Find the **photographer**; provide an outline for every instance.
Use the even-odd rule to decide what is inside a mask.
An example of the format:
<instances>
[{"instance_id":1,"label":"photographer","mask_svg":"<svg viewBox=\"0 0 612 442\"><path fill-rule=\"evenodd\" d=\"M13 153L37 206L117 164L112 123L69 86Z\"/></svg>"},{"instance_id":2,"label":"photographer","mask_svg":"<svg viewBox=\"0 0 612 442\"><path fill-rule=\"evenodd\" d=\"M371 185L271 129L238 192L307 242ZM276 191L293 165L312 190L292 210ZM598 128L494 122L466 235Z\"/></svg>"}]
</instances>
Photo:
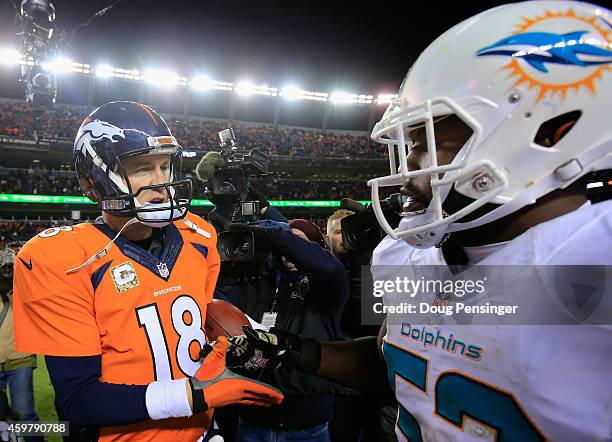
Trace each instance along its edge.
<instances>
[{"instance_id":1,"label":"photographer","mask_svg":"<svg viewBox=\"0 0 612 442\"><path fill-rule=\"evenodd\" d=\"M378 326L361 325L361 297L362 291L371 292L369 285L371 284L369 268L373 250L383 237L371 207L365 206L354 200L346 198L341 201L341 208L333 213L327 220L327 241L334 256L341 261L347 273L350 283L350 296L341 318L342 337L349 339L367 336L376 336L378 332ZM394 212L398 211L401 204L401 197L394 196L384 201L387 216L393 223L396 216Z\"/></svg>"},{"instance_id":2,"label":"photographer","mask_svg":"<svg viewBox=\"0 0 612 442\"><path fill-rule=\"evenodd\" d=\"M268 327L277 326L305 335L333 341L339 339L341 313L348 297L348 279L340 263L326 250L321 247L324 243L323 236L315 225L305 220L291 220L288 225L263 228L255 226L229 225L230 229L249 229L254 232L256 246L272 252L262 261L256 260L246 263L222 262L220 276L214 297L231 301L254 320ZM299 433L301 440L329 441L328 423L333 417L334 390L336 386L318 378L295 371L281 370L263 372L262 380L266 380L281 389L286 397L283 403L259 413L243 407L238 411L239 417L237 440L266 440L273 435L291 437ZM233 426L227 423L227 411L223 409L226 425L221 427L228 440L226 428ZM257 268L263 269L259 275L244 273ZM236 273L232 275L224 270L229 264Z\"/></svg>"},{"instance_id":3,"label":"photographer","mask_svg":"<svg viewBox=\"0 0 612 442\"><path fill-rule=\"evenodd\" d=\"M340 333L340 317L348 296L348 280L342 265L326 250L323 236L315 225L305 220L293 220L288 224L283 216L268 204L265 197L250 186L249 177L266 175L268 160L255 150L244 152L238 148L231 129L220 132L222 151L207 153L196 169L197 176L207 184L207 196L216 206L208 217L219 232L218 246L222 262L214 297L233 303L251 318L267 327L277 326L302 334L330 341L338 340ZM262 371L259 375L281 389L285 396L284 403L259 413L243 408L238 411L239 417L237 441L268 440L277 436L289 438L299 436L300 440L329 441L328 422L333 418L334 384L306 374L282 369ZM226 433L233 427L225 409L220 428ZM234 436L225 434L227 440Z\"/></svg>"},{"instance_id":4,"label":"photographer","mask_svg":"<svg viewBox=\"0 0 612 442\"><path fill-rule=\"evenodd\" d=\"M36 355L14 351L14 341L12 301L13 267L15 259L15 254L10 248L0 251L0 389L5 391L8 384L12 409L19 415L19 419L23 421L39 421L35 408L33 382L33 371L37 364ZM30 442L36 442L45 440L42 436L29 436L24 439ZM1 420L7 420L5 415Z\"/></svg>"},{"instance_id":5,"label":"photographer","mask_svg":"<svg viewBox=\"0 0 612 442\"><path fill-rule=\"evenodd\" d=\"M291 220L291 231L280 227L263 229L257 233L263 236L274 257L268 261L269 270L268 279L270 289L247 293L239 297L236 305L251 317L267 326L281 327L304 335L333 341L338 339L340 316L348 297L348 281L341 265L330 253L321 247L324 243L322 235L315 225L305 220ZM329 440L328 423L333 417L334 385L315 377L294 371L280 370L265 373L264 378L281 389L285 395L284 403L261 412L253 412L244 408L240 412L238 440L266 440L275 434L290 437L299 432L303 440L324 441Z\"/></svg>"}]
</instances>

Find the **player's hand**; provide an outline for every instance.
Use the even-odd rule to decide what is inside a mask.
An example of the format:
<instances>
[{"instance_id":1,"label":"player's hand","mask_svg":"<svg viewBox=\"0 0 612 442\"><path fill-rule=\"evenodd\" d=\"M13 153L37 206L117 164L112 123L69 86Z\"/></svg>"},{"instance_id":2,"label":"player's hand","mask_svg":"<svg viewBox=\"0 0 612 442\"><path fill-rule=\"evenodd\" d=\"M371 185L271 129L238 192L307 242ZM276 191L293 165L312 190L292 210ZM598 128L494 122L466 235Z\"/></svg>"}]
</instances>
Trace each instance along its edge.
<instances>
[{"instance_id":1,"label":"player's hand","mask_svg":"<svg viewBox=\"0 0 612 442\"><path fill-rule=\"evenodd\" d=\"M257 370L271 366L276 368L281 365L288 368L297 368L309 372L317 372L320 360L320 343L314 339L297 335L281 329L273 328L266 332L262 330L255 330L247 326L243 326L244 336L230 337L231 343L228 357L231 366L238 368L242 373L247 373L253 369Z\"/></svg>"},{"instance_id":2,"label":"player's hand","mask_svg":"<svg viewBox=\"0 0 612 442\"><path fill-rule=\"evenodd\" d=\"M207 345L205 352L208 352L201 366L195 374L189 381L192 395L192 408L195 413L209 409L235 404L269 406L280 403L283 399L283 394L277 389L265 383L249 379L233 372L226 367L226 355L228 347L227 337L220 336L214 346Z\"/></svg>"},{"instance_id":3,"label":"player's hand","mask_svg":"<svg viewBox=\"0 0 612 442\"><path fill-rule=\"evenodd\" d=\"M280 364L283 351L278 349L269 349L259 344L260 338L256 331L249 328L247 332L250 336L245 335L233 336L228 338L229 345L226 360L227 367L234 371L250 378L259 378L265 369L270 368L277 368Z\"/></svg>"},{"instance_id":4,"label":"player's hand","mask_svg":"<svg viewBox=\"0 0 612 442\"><path fill-rule=\"evenodd\" d=\"M247 195L250 200L259 201L263 213L263 209L271 205L269 203L266 197L263 193L258 191L252 187L249 187L249 190Z\"/></svg>"}]
</instances>

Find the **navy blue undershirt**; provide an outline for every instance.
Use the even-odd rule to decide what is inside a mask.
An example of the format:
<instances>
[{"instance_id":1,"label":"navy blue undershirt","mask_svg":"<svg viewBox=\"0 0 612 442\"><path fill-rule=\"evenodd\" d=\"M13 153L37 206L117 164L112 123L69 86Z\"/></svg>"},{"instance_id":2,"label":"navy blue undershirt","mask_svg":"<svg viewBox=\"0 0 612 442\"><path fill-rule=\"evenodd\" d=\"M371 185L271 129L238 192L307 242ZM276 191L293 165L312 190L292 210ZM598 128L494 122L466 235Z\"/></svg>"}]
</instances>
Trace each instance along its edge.
<instances>
[{"instance_id":1,"label":"navy blue undershirt","mask_svg":"<svg viewBox=\"0 0 612 442\"><path fill-rule=\"evenodd\" d=\"M71 425L80 426L108 426L132 423L151 419L147 411L145 397L147 385L112 384L98 381L101 376L101 355L95 356L68 357L60 356L44 356L51 381L55 391L55 403L58 413L62 419L70 421Z\"/></svg>"}]
</instances>

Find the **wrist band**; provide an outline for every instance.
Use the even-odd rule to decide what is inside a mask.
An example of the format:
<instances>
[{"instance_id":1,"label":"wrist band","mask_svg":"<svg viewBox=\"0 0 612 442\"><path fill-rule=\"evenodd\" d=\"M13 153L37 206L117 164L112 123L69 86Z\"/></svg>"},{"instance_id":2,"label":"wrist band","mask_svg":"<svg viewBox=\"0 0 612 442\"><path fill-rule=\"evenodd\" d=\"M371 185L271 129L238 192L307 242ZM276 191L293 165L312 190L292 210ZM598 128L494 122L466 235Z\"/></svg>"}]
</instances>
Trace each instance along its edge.
<instances>
[{"instance_id":1,"label":"wrist band","mask_svg":"<svg viewBox=\"0 0 612 442\"><path fill-rule=\"evenodd\" d=\"M193 415L191 407L190 407L185 383L187 379L177 379L179 380L156 381L149 384L146 391L145 397L147 412L152 420L156 420L174 417L184 417Z\"/></svg>"}]
</instances>

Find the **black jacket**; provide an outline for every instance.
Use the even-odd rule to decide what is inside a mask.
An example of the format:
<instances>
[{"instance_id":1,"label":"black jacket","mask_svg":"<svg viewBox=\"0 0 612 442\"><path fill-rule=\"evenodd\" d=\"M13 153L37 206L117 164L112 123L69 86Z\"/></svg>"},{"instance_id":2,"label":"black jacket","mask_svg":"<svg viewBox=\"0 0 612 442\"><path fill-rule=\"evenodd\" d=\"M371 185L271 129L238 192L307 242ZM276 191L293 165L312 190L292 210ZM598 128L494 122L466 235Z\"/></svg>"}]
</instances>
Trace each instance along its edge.
<instances>
[{"instance_id":1,"label":"black jacket","mask_svg":"<svg viewBox=\"0 0 612 442\"><path fill-rule=\"evenodd\" d=\"M267 262L258 275L243 277L231 275L223 271L218 283L215 297L230 301L256 321L261 322L264 312L277 311L276 326L298 334L314 337L322 341L338 341L340 334L340 318L349 295L349 282L342 264L328 251L281 228L273 228L268 236L270 248L275 255L285 257L296 266L297 271L289 271L283 267L280 258ZM281 369L268 374L264 380L278 386L284 393L287 399L279 406L264 410L257 407L245 407L240 414L244 418L261 427L288 428L302 428L329 420L332 416L333 396L331 392L335 389L335 385L320 378L292 370Z\"/></svg>"}]
</instances>

